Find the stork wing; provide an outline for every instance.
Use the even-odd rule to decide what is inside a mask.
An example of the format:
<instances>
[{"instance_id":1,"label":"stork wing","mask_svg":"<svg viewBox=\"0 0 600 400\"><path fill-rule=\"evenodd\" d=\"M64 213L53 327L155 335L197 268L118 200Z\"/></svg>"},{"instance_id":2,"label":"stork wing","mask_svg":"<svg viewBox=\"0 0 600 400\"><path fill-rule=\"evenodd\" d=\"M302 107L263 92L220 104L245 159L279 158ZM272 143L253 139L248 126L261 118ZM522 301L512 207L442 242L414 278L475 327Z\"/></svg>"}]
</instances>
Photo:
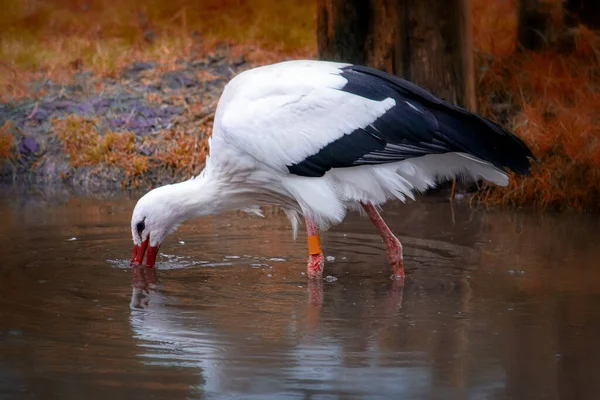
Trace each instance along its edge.
<instances>
[{"instance_id":1,"label":"stork wing","mask_svg":"<svg viewBox=\"0 0 600 400\"><path fill-rule=\"evenodd\" d=\"M472 113L444 102L415 85L391 75L365 67L314 61L293 61L259 68L242 73L228 84L220 101L215 120L215 135L276 170L303 176L322 176L328 169L402 161L408 158L452 152L466 153L501 168L509 168L525 174L529 169L529 157L533 157L522 141L499 126Z\"/></svg>"}]
</instances>

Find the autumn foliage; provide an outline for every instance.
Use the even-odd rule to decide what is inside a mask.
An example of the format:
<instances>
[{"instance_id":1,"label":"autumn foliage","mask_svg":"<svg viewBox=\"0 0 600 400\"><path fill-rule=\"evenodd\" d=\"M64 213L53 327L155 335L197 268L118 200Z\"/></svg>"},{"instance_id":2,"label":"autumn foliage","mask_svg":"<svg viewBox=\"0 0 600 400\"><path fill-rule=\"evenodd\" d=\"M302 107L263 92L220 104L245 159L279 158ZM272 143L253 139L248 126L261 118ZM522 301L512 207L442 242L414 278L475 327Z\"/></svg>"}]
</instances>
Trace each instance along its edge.
<instances>
[{"instance_id":1,"label":"autumn foliage","mask_svg":"<svg viewBox=\"0 0 600 400\"><path fill-rule=\"evenodd\" d=\"M145 186L143 181L148 173L163 174L174 177L181 176L190 176L198 172L199 166L203 164L207 153L206 145L195 136L177 128L165 130L158 135L140 138L131 132L117 132L109 131L100 133L99 123L95 119L72 115L64 119L53 120L55 133L62 142L72 167L95 167L116 166L125 174L123 185L129 187ZM141 154L137 149L142 146L148 149L152 149L152 156Z\"/></svg>"},{"instance_id":2,"label":"autumn foliage","mask_svg":"<svg viewBox=\"0 0 600 400\"><path fill-rule=\"evenodd\" d=\"M513 10L512 17L500 20L478 20L480 26L497 26L498 30L485 39L477 36L477 25L475 29L475 40L490 53L480 52L479 57L479 84L480 112L505 124L526 141L539 160L528 177L513 177L507 189L489 186L474 195L474 199L489 205L494 204L542 209L561 209L572 208L582 210L598 209L600 204L600 98L598 89L600 82L600 35L582 25L572 30L573 42L570 48L551 47L543 52L529 52L518 48L516 42L516 15ZM511 16L508 2L491 2L497 5L504 3L505 10L497 10L497 15ZM475 16L483 17L484 1L476 1Z\"/></svg>"},{"instance_id":3,"label":"autumn foliage","mask_svg":"<svg viewBox=\"0 0 600 400\"><path fill-rule=\"evenodd\" d=\"M0 127L0 161L8 159L12 153L12 149L14 141L14 137L9 133L10 129L10 123L6 123Z\"/></svg>"}]
</instances>

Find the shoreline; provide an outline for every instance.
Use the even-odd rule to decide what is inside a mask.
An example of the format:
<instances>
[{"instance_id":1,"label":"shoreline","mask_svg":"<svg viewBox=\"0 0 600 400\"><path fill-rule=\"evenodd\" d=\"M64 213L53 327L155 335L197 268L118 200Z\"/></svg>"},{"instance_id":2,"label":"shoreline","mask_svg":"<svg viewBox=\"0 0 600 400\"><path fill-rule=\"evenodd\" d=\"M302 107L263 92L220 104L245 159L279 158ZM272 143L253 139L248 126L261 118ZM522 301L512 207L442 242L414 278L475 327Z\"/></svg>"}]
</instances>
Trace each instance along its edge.
<instances>
[{"instance_id":1,"label":"shoreline","mask_svg":"<svg viewBox=\"0 0 600 400\"><path fill-rule=\"evenodd\" d=\"M29 84L32 95L0 104L0 144L5 143L4 153L0 148L0 184L68 185L88 189L111 188L115 190L148 188L188 178L201 172L206 154L206 140L212 129L212 120L218 99L226 83L236 74L251 67L242 55L233 59L225 47L203 58L178 60L173 69L153 62L134 62L122 70L118 78L96 76L88 71L75 72L71 83L59 85L51 81L34 81Z\"/></svg>"}]
</instances>

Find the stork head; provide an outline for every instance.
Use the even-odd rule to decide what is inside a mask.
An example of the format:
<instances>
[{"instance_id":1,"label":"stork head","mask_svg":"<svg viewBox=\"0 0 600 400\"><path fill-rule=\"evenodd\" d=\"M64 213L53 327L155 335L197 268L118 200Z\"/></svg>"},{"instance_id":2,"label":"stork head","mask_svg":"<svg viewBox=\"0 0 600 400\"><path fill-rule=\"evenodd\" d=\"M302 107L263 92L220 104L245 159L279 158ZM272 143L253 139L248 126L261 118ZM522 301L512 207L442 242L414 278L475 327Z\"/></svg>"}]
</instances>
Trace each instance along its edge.
<instances>
[{"instance_id":1,"label":"stork head","mask_svg":"<svg viewBox=\"0 0 600 400\"><path fill-rule=\"evenodd\" d=\"M147 250L146 267L153 267L155 264L159 246L167 235L175 231L180 223L178 209L174 206L167 186L163 186L152 190L140 198L134 209L131 221L131 229L134 246L131 265L141 265Z\"/></svg>"}]
</instances>

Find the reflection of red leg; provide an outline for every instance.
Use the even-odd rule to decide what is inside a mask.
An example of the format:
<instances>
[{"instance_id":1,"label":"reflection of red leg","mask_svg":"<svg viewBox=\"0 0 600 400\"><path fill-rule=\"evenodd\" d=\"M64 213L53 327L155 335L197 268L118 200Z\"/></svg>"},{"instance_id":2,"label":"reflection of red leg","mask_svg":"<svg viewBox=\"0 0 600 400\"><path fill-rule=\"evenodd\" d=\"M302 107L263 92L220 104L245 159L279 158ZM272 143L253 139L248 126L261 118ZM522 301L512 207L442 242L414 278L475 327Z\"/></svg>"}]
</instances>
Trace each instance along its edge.
<instances>
[{"instance_id":1,"label":"reflection of red leg","mask_svg":"<svg viewBox=\"0 0 600 400\"><path fill-rule=\"evenodd\" d=\"M392 279L403 279L405 275L404 271L403 260L402 246L400 242L391 231L373 204L369 203L361 203L361 205L373 223L378 229L386 246L387 257L392 267L393 272Z\"/></svg>"},{"instance_id":2,"label":"reflection of red leg","mask_svg":"<svg viewBox=\"0 0 600 400\"><path fill-rule=\"evenodd\" d=\"M309 279L321 279L324 266L324 258L320 244L320 239L315 222L309 217L305 217L308 239L309 255L307 271Z\"/></svg>"},{"instance_id":3,"label":"reflection of red leg","mask_svg":"<svg viewBox=\"0 0 600 400\"><path fill-rule=\"evenodd\" d=\"M322 305L324 299L323 284L322 280L308 282L309 302L312 306L319 307Z\"/></svg>"},{"instance_id":4,"label":"reflection of red leg","mask_svg":"<svg viewBox=\"0 0 600 400\"><path fill-rule=\"evenodd\" d=\"M150 292L157 292L159 288L158 284L159 282L155 268L151 267L143 267L139 265L134 265L132 268L132 282L133 290L130 303L130 307L133 309L144 309L149 307Z\"/></svg>"},{"instance_id":5,"label":"reflection of red leg","mask_svg":"<svg viewBox=\"0 0 600 400\"><path fill-rule=\"evenodd\" d=\"M154 290L156 289L159 282L156 271L156 268L152 267L147 267L145 268L146 274L146 280L148 284L150 290Z\"/></svg>"},{"instance_id":6,"label":"reflection of red leg","mask_svg":"<svg viewBox=\"0 0 600 400\"><path fill-rule=\"evenodd\" d=\"M131 267L132 273L132 284L135 288L145 290L154 290L159 282L155 268L149 267L144 267L137 265Z\"/></svg>"},{"instance_id":7,"label":"reflection of red leg","mask_svg":"<svg viewBox=\"0 0 600 400\"><path fill-rule=\"evenodd\" d=\"M132 277L132 286L135 288L145 290L147 285L144 275L143 267L140 267L139 265L135 265L131 267Z\"/></svg>"},{"instance_id":8,"label":"reflection of red leg","mask_svg":"<svg viewBox=\"0 0 600 400\"><path fill-rule=\"evenodd\" d=\"M306 313L306 324L310 331L312 331L317 327L320 317L321 309L323 302L324 298L323 287L323 280L308 280L308 292L309 296L307 308Z\"/></svg>"},{"instance_id":9,"label":"reflection of red leg","mask_svg":"<svg viewBox=\"0 0 600 400\"><path fill-rule=\"evenodd\" d=\"M394 315L398 310L402 308L403 295L404 285L404 279L394 279L392 284L392 288L390 294L388 295L386 308L389 314L390 315Z\"/></svg>"}]
</instances>

